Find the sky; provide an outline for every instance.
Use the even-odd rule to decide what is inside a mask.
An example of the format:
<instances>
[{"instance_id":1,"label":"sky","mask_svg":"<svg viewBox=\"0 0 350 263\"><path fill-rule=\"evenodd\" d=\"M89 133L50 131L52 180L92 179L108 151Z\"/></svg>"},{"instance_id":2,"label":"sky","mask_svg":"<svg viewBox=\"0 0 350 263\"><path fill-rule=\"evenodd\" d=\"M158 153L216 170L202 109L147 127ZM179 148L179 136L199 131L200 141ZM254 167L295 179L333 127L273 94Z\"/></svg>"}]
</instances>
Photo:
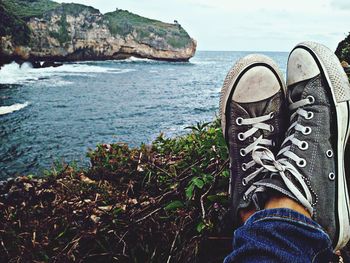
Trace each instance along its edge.
<instances>
[{"instance_id":1,"label":"sky","mask_svg":"<svg viewBox=\"0 0 350 263\"><path fill-rule=\"evenodd\" d=\"M197 40L199 50L258 51L288 51L299 42L308 40L320 42L335 50L338 43L350 32L350 0L214 0L174 0L168 1L160 0L57 0L55 2L74 2L92 6L98 9L103 13L113 11L117 8L126 10L150 18L172 23L176 19L192 37Z\"/></svg>"}]
</instances>

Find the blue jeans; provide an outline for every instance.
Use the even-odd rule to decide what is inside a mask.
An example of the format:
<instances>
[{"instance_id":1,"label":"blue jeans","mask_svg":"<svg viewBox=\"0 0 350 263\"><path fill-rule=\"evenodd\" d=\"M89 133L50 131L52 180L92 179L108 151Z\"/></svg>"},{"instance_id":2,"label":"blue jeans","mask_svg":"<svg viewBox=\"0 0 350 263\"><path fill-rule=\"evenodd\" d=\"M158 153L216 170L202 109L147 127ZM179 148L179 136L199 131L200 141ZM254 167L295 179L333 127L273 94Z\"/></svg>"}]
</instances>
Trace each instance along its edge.
<instances>
[{"instance_id":1,"label":"blue jeans","mask_svg":"<svg viewBox=\"0 0 350 263\"><path fill-rule=\"evenodd\" d=\"M234 262L238 262L242 263L247 262L283 262L292 263L329 262L335 261L336 257L332 251L332 245L329 237L325 231L314 221L301 214L289 209L282 208L276 209L261 210L255 213L239 228L234 232L233 247L233 251L225 258L224 263Z\"/></svg>"}]
</instances>

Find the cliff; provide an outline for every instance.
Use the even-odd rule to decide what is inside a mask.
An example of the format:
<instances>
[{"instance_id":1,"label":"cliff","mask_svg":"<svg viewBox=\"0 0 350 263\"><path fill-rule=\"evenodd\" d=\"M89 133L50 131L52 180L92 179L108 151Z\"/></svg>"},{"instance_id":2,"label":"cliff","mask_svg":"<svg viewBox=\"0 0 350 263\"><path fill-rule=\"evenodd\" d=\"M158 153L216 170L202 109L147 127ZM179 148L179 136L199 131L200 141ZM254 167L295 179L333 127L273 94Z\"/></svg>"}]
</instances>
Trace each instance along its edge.
<instances>
[{"instance_id":1,"label":"cliff","mask_svg":"<svg viewBox=\"0 0 350 263\"><path fill-rule=\"evenodd\" d=\"M178 23L170 24L142 17L124 10L118 10L104 14L95 8L78 4L60 4L47 0L4 0L0 5L0 58L3 63L10 60L49 61L71 61L117 59L122 59L132 56L151 59L175 61L187 61L194 55L196 48L196 43Z\"/></svg>"}]
</instances>

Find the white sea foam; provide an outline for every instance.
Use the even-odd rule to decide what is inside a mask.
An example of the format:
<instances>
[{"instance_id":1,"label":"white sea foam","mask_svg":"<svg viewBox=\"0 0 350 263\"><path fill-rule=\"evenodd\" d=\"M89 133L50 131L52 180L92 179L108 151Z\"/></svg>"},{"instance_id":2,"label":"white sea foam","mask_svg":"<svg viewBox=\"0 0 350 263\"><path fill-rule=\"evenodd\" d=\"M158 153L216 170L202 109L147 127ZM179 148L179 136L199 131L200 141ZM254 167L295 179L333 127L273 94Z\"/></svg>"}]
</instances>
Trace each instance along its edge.
<instances>
[{"instance_id":1,"label":"white sea foam","mask_svg":"<svg viewBox=\"0 0 350 263\"><path fill-rule=\"evenodd\" d=\"M28 106L29 104L29 102L26 102L22 104L18 103L8 106L0 106L0 115L3 115L11 113L15 111L21 110L22 109Z\"/></svg>"},{"instance_id":2,"label":"white sea foam","mask_svg":"<svg viewBox=\"0 0 350 263\"><path fill-rule=\"evenodd\" d=\"M131 56L131 57L124 60L121 60L121 62L140 62L155 63L159 63L160 61L153 60L151 59L143 58L139 58Z\"/></svg>"},{"instance_id":3,"label":"white sea foam","mask_svg":"<svg viewBox=\"0 0 350 263\"><path fill-rule=\"evenodd\" d=\"M114 67L110 67L77 63L65 64L61 66L57 67L53 67L34 69L30 63L25 63L21 66L14 62L3 66L0 71L0 84L24 84L33 82L46 80L56 77L55 82L54 80L55 85L61 81L62 84L66 77L70 75L89 75L93 73L103 73L120 74L130 72L135 70L133 69L122 69Z\"/></svg>"}]
</instances>

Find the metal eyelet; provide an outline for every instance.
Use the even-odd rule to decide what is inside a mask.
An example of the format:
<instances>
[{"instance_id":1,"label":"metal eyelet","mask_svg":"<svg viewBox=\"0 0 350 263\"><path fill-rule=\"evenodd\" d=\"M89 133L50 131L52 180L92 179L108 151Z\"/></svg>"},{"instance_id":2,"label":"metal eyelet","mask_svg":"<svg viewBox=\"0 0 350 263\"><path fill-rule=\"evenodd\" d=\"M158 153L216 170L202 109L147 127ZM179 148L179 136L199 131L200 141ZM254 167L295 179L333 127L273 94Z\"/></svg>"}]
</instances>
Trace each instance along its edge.
<instances>
[{"instance_id":1,"label":"metal eyelet","mask_svg":"<svg viewBox=\"0 0 350 263\"><path fill-rule=\"evenodd\" d=\"M305 167L306 165L306 160L302 158L297 162L297 165L300 167Z\"/></svg>"},{"instance_id":2,"label":"metal eyelet","mask_svg":"<svg viewBox=\"0 0 350 263\"><path fill-rule=\"evenodd\" d=\"M247 200L247 196L245 195L243 195L243 200L246 201Z\"/></svg>"},{"instance_id":3,"label":"metal eyelet","mask_svg":"<svg viewBox=\"0 0 350 263\"><path fill-rule=\"evenodd\" d=\"M247 171L247 164L246 163L242 163L241 167L243 171Z\"/></svg>"},{"instance_id":4,"label":"metal eyelet","mask_svg":"<svg viewBox=\"0 0 350 263\"><path fill-rule=\"evenodd\" d=\"M329 158L333 157L333 151L331 150L327 150L326 153L327 157Z\"/></svg>"},{"instance_id":5,"label":"metal eyelet","mask_svg":"<svg viewBox=\"0 0 350 263\"><path fill-rule=\"evenodd\" d=\"M245 149L240 149L240 154L242 157L246 156L247 153L246 153Z\"/></svg>"},{"instance_id":6,"label":"metal eyelet","mask_svg":"<svg viewBox=\"0 0 350 263\"><path fill-rule=\"evenodd\" d=\"M313 96L309 95L306 97L308 99L310 104L314 104L315 102L315 98Z\"/></svg>"},{"instance_id":7,"label":"metal eyelet","mask_svg":"<svg viewBox=\"0 0 350 263\"><path fill-rule=\"evenodd\" d=\"M242 178L242 185L244 186L248 185L247 184L245 177L243 180Z\"/></svg>"},{"instance_id":8,"label":"metal eyelet","mask_svg":"<svg viewBox=\"0 0 350 263\"><path fill-rule=\"evenodd\" d=\"M314 113L310 111L308 112L307 113L307 117L306 115L305 119L309 119L308 120L313 118L314 117Z\"/></svg>"},{"instance_id":9,"label":"metal eyelet","mask_svg":"<svg viewBox=\"0 0 350 263\"><path fill-rule=\"evenodd\" d=\"M241 126L243 122L243 118L242 117L238 117L236 120L236 124L240 126Z\"/></svg>"},{"instance_id":10,"label":"metal eyelet","mask_svg":"<svg viewBox=\"0 0 350 263\"><path fill-rule=\"evenodd\" d=\"M271 146L274 147L276 146L276 143L273 139L271 142Z\"/></svg>"},{"instance_id":11,"label":"metal eyelet","mask_svg":"<svg viewBox=\"0 0 350 263\"><path fill-rule=\"evenodd\" d=\"M298 148L301 150L307 150L309 146L307 142L306 141L302 141L300 144L299 146L298 144Z\"/></svg>"},{"instance_id":12,"label":"metal eyelet","mask_svg":"<svg viewBox=\"0 0 350 263\"><path fill-rule=\"evenodd\" d=\"M241 141L243 141L247 138L245 138L243 133L239 133L238 135L238 139Z\"/></svg>"},{"instance_id":13,"label":"metal eyelet","mask_svg":"<svg viewBox=\"0 0 350 263\"><path fill-rule=\"evenodd\" d=\"M313 130L309 127L305 127L305 130L301 132L305 135L309 135L312 131Z\"/></svg>"},{"instance_id":14,"label":"metal eyelet","mask_svg":"<svg viewBox=\"0 0 350 263\"><path fill-rule=\"evenodd\" d=\"M271 112L270 115L270 119L273 119L275 117L275 113L273 112Z\"/></svg>"},{"instance_id":15,"label":"metal eyelet","mask_svg":"<svg viewBox=\"0 0 350 263\"><path fill-rule=\"evenodd\" d=\"M335 173L331 172L330 174L329 172L328 178L332 181L336 180L335 179Z\"/></svg>"},{"instance_id":16,"label":"metal eyelet","mask_svg":"<svg viewBox=\"0 0 350 263\"><path fill-rule=\"evenodd\" d=\"M270 125L270 132L274 132L275 129L273 125Z\"/></svg>"}]
</instances>

